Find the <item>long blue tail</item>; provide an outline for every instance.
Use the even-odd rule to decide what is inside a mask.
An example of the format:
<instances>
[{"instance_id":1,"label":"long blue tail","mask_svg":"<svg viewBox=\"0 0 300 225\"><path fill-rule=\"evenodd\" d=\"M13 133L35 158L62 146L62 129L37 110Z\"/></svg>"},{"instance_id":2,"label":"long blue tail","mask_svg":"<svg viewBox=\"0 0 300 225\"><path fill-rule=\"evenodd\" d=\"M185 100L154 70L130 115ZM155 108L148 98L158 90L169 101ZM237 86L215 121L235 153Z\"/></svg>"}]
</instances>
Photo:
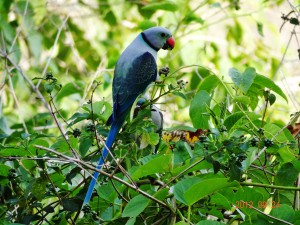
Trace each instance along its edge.
<instances>
[{"instance_id":1,"label":"long blue tail","mask_svg":"<svg viewBox=\"0 0 300 225\"><path fill-rule=\"evenodd\" d=\"M123 123L123 121L117 121L112 123L109 133L106 140L106 148L105 146L102 150L102 154L99 160L96 168L98 169L102 169L106 156L107 158L108 152L107 148L110 150L116 137ZM83 203L83 206L87 204L90 200L98 177L99 176L99 172L95 171L94 173L88 189Z\"/></svg>"}]
</instances>

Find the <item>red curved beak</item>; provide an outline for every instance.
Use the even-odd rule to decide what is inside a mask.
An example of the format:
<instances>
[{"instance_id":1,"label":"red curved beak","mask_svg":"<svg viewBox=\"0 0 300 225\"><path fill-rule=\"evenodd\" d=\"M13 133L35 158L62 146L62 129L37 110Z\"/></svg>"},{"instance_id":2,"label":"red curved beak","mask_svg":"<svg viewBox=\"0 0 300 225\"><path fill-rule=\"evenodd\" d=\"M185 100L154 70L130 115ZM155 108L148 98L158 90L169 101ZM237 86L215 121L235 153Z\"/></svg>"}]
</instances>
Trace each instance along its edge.
<instances>
[{"instance_id":1,"label":"red curved beak","mask_svg":"<svg viewBox=\"0 0 300 225\"><path fill-rule=\"evenodd\" d=\"M172 36L170 37L166 40L165 46L164 44L163 49L168 50L166 49L172 50L173 49L175 45L175 41L173 37Z\"/></svg>"}]
</instances>

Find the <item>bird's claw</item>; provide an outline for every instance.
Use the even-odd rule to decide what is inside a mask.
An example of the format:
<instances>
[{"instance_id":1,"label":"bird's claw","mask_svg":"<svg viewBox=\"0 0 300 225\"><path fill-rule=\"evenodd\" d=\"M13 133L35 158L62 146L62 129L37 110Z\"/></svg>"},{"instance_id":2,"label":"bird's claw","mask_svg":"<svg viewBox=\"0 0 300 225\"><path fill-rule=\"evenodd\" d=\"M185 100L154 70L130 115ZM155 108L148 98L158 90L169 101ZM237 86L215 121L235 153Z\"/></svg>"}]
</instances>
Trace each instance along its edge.
<instances>
[{"instance_id":1,"label":"bird's claw","mask_svg":"<svg viewBox=\"0 0 300 225\"><path fill-rule=\"evenodd\" d=\"M170 70L168 67L164 67L160 69L159 70L159 75L165 74L163 75L167 76L169 74Z\"/></svg>"}]
</instances>

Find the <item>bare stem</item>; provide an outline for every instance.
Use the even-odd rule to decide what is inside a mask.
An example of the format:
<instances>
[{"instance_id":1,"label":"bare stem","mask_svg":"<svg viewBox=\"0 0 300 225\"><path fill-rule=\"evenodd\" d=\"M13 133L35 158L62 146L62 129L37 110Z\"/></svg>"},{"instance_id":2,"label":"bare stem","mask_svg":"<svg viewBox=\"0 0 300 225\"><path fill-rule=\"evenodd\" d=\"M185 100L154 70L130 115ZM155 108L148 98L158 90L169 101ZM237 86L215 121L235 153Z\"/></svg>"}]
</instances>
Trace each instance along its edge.
<instances>
[{"instance_id":1,"label":"bare stem","mask_svg":"<svg viewBox=\"0 0 300 225\"><path fill-rule=\"evenodd\" d=\"M138 188L138 187L127 182L118 177L108 173L100 169L97 169L96 167L89 164L83 161L76 158L72 158L54 150L43 146L38 145L34 145L34 147L48 151L57 155L63 158L73 162L74 164L79 165L91 170L99 172L102 175L115 180L123 184L129 188L133 189L133 190L151 200L169 209L173 212L173 210L169 205L162 201L158 199Z\"/></svg>"}]
</instances>

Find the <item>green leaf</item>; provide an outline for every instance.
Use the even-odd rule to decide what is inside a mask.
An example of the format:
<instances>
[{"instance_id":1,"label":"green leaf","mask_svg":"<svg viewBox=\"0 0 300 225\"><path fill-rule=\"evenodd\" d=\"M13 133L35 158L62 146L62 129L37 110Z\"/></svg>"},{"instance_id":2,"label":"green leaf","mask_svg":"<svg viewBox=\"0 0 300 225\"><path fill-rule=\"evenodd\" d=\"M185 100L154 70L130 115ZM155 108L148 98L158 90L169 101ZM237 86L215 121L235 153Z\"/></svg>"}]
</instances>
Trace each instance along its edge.
<instances>
[{"instance_id":1,"label":"green leaf","mask_svg":"<svg viewBox=\"0 0 300 225\"><path fill-rule=\"evenodd\" d=\"M66 174L66 181L70 184L72 185L72 180L80 173L82 169L79 167L74 167L71 171Z\"/></svg>"},{"instance_id":2,"label":"green leaf","mask_svg":"<svg viewBox=\"0 0 300 225\"><path fill-rule=\"evenodd\" d=\"M132 179L136 179L157 173L161 173L163 172L170 171L170 170L172 166L172 154L168 154L166 155L155 155L154 158L149 161L145 164L143 165L138 167L131 175Z\"/></svg>"},{"instance_id":3,"label":"green leaf","mask_svg":"<svg viewBox=\"0 0 300 225\"><path fill-rule=\"evenodd\" d=\"M125 189L125 186L117 182L113 181L113 185L112 182L108 182L107 184L102 184L104 185L98 186L97 185L96 190L99 196L104 200L109 203L114 203L114 202L118 196L118 192L120 193L121 192ZM118 191L117 193L116 188Z\"/></svg>"},{"instance_id":4,"label":"green leaf","mask_svg":"<svg viewBox=\"0 0 300 225\"><path fill-rule=\"evenodd\" d=\"M117 18L114 13L110 10L110 11L107 12L104 18L111 26L113 26L117 25L118 21L117 22Z\"/></svg>"},{"instance_id":5,"label":"green leaf","mask_svg":"<svg viewBox=\"0 0 300 225\"><path fill-rule=\"evenodd\" d=\"M250 67L249 67L243 72L242 76L243 75L242 83L241 87L240 87L243 92L246 93L247 93L247 92L252 84L256 76L256 70L254 68Z\"/></svg>"},{"instance_id":6,"label":"green leaf","mask_svg":"<svg viewBox=\"0 0 300 225\"><path fill-rule=\"evenodd\" d=\"M7 23L1 19L0 22L0 27L6 40L10 42L12 42L15 36L15 29L8 23Z\"/></svg>"},{"instance_id":7,"label":"green leaf","mask_svg":"<svg viewBox=\"0 0 300 225\"><path fill-rule=\"evenodd\" d=\"M44 86L44 88L47 93L51 93L55 87L55 84L53 83L45 83Z\"/></svg>"},{"instance_id":8,"label":"green leaf","mask_svg":"<svg viewBox=\"0 0 300 225\"><path fill-rule=\"evenodd\" d=\"M231 130L231 129L239 120L245 116L246 115L242 112L238 112L234 113L230 115L227 117L226 118L224 122L224 127L225 125L228 131Z\"/></svg>"},{"instance_id":9,"label":"green leaf","mask_svg":"<svg viewBox=\"0 0 300 225\"><path fill-rule=\"evenodd\" d=\"M256 72L254 68L248 67L243 73L243 74L238 71L237 69L233 68L232 67L229 71L229 75L235 84L243 93L247 93L253 82L256 75Z\"/></svg>"},{"instance_id":10,"label":"green leaf","mask_svg":"<svg viewBox=\"0 0 300 225\"><path fill-rule=\"evenodd\" d=\"M275 177L275 181L276 185L289 186L293 186L295 181L297 180L298 174L298 170L293 166L294 165L290 162L283 164L280 168Z\"/></svg>"},{"instance_id":11,"label":"green leaf","mask_svg":"<svg viewBox=\"0 0 300 225\"><path fill-rule=\"evenodd\" d=\"M79 207L79 204L74 200L76 199L68 198L63 198L62 200L62 204L65 211L74 212L78 211Z\"/></svg>"},{"instance_id":12,"label":"green leaf","mask_svg":"<svg viewBox=\"0 0 300 225\"><path fill-rule=\"evenodd\" d=\"M211 98L208 92L200 90L196 95L195 95L191 102L189 113L191 119L194 127L198 129L209 129L209 115L207 112L207 107L211 106L210 105Z\"/></svg>"},{"instance_id":13,"label":"green leaf","mask_svg":"<svg viewBox=\"0 0 300 225\"><path fill-rule=\"evenodd\" d=\"M248 106L250 104L251 100L248 96L234 96L233 98L233 102L237 103L241 103L245 105L246 106Z\"/></svg>"},{"instance_id":14,"label":"green leaf","mask_svg":"<svg viewBox=\"0 0 300 225\"><path fill-rule=\"evenodd\" d=\"M188 204L189 205L191 205L208 195L220 190L224 188L235 187L239 187L239 183L235 181L233 182L229 182L227 178L210 178L212 179L208 179L202 180L191 186L183 195L184 198Z\"/></svg>"},{"instance_id":15,"label":"green leaf","mask_svg":"<svg viewBox=\"0 0 300 225\"><path fill-rule=\"evenodd\" d=\"M149 199L144 196L140 194L134 197L134 198L130 200L124 209L123 214L122 212L122 217L136 217L141 213L143 212L146 207L147 207L150 202L150 199Z\"/></svg>"},{"instance_id":16,"label":"green leaf","mask_svg":"<svg viewBox=\"0 0 300 225\"><path fill-rule=\"evenodd\" d=\"M231 163L229 166L229 171L230 181L237 180L238 182L241 178L243 170L242 171L242 166L238 164L241 164L237 162L233 162L235 163Z\"/></svg>"},{"instance_id":17,"label":"green leaf","mask_svg":"<svg viewBox=\"0 0 300 225\"><path fill-rule=\"evenodd\" d=\"M257 22L257 30L259 34L263 37L264 37L263 30L263 23L259 22Z\"/></svg>"},{"instance_id":18,"label":"green leaf","mask_svg":"<svg viewBox=\"0 0 300 225\"><path fill-rule=\"evenodd\" d=\"M0 4L0 10L4 12L7 12L8 13L10 6L13 2L14 1L1 1ZM5 19L7 19L6 16Z\"/></svg>"},{"instance_id":19,"label":"green leaf","mask_svg":"<svg viewBox=\"0 0 300 225\"><path fill-rule=\"evenodd\" d=\"M131 218L127 221L125 225L134 225L136 221L136 217L133 217Z\"/></svg>"},{"instance_id":20,"label":"green leaf","mask_svg":"<svg viewBox=\"0 0 300 225\"><path fill-rule=\"evenodd\" d=\"M204 221L204 220L199 222L195 225L223 225L225 224L217 221L209 220Z\"/></svg>"},{"instance_id":21,"label":"green leaf","mask_svg":"<svg viewBox=\"0 0 300 225\"><path fill-rule=\"evenodd\" d=\"M176 199L177 200L187 205L188 205L188 203L184 197L184 195L189 188L193 185L201 181L202 179L198 177L190 177L192 178L187 178L180 181L174 186L174 196Z\"/></svg>"},{"instance_id":22,"label":"green leaf","mask_svg":"<svg viewBox=\"0 0 300 225\"><path fill-rule=\"evenodd\" d=\"M0 150L0 156L31 156L31 154L23 148L7 148Z\"/></svg>"},{"instance_id":23,"label":"green leaf","mask_svg":"<svg viewBox=\"0 0 300 225\"><path fill-rule=\"evenodd\" d=\"M293 210L292 206L284 204L280 204L280 207L276 208L278 207L273 208L270 214L272 216L291 223L294 221L295 213L294 208Z\"/></svg>"},{"instance_id":24,"label":"green leaf","mask_svg":"<svg viewBox=\"0 0 300 225\"><path fill-rule=\"evenodd\" d=\"M142 6L142 10L149 10L153 11L160 10L170 11L173 12L178 10L178 6L175 2L169 1L163 1L161 2L157 2L151 3L143 7Z\"/></svg>"},{"instance_id":25,"label":"green leaf","mask_svg":"<svg viewBox=\"0 0 300 225\"><path fill-rule=\"evenodd\" d=\"M50 178L54 185L59 188L63 190L69 190L68 185L68 183L64 181L66 181L66 175L64 174L54 173L50 175Z\"/></svg>"},{"instance_id":26,"label":"green leaf","mask_svg":"<svg viewBox=\"0 0 300 225\"><path fill-rule=\"evenodd\" d=\"M300 161L297 159L296 159L292 162L294 167L294 168L298 170L299 173L300 171Z\"/></svg>"},{"instance_id":27,"label":"green leaf","mask_svg":"<svg viewBox=\"0 0 300 225\"><path fill-rule=\"evenodd\" d=\"M149 20L145 20L138 23L138 29L139 27L142 31L143 30L156 26L157 23L153 21Z\"/></svg>"},{"instance_id":28,"label":"green leaf","mask_svg":"<svg viewBox=\"0 0 300 225\"><path fill-rule=\"evenodd\" d=\"M216 205L221 206L228 210L231 208L230 202L228 200L225 196L219 193L216 193L212 195L211 198L211 203L215 203Z\"/></svg>"},{"instance_id":29,"label":"green leaf","mask_svg":"<svg viewBox=\"0 0 300 225\"><path fill-rule=\"evenodd\" d=\"M42 46L42 35L40 35L40 33L34 31L34 32L29 35L28 35L27 39L29 44L30 49L33 54L34 58L36 62L35 61L36 66L40 61L40 59L43 47Z\"/></svg>"},{"instance_id":30,"label":"green leaf","mask_svg":"<svg viewBox=\"0 0 300 225\"><path fill-rule=\"evenodd\" d=\"M242 73L236 69L234 68L230 68L228 74L231 78L235 85L239 87L241 85L242 81Z\"/></svg>"},{"instance_id":31,"label":"green leaf","mask_svg":"<svg viewBox=\"0 0 300 225\"><path fill-rule=\"evenodd\" d=\"M56 101L60 101L63 98L77 93L78 94L81 96L83 96L83 93L85 89L85 85L84 82L80 81L74 81L74 82L63 85L63 86L56 96Z\"/></svg>"},{"instance_id":32,"label":"green leaf","mask_svg":"<svg viewBox=\"0 0 300 225\"><path fill-rule=\"evenodd\" d=\"M149 144L152 146L154 146L158 144L159 140L159 134L152 132L148 133L150 132L143 132L142 134L140 148L142 149L146 148Z\"/></svg>"},{"instance_id":33,"label":"green leaf","mask_svg":"<svg viewBox=\"0 0 300 225\"><path fill-rule=\"evenodd\" d=\"M11 167L1 164L0 165L0 176L7 177L9 174L9 170L10 172Z\"/></svg>"},{"instance_id":34,"label":"green leaf","mask_svg":"<svg viewBox=\"0 0 300 225\"><path fill-rule=\"evenodd\" d=\"M79 142L80 142L79 147L79 151L82 157L84 157L88 151L89 149L92 145L94 140L92 136L88 135L84 135L86 136L81 136Z\"/></svg>"},{"instance_id":35,"label":"green leaf","mask_svg":"<svg viewBox=\"0 0 300 225\"><path fill-rule=\"evenodd\" d=\"M210 75L210 76L205 77L200 84L198 91L199 93L201 89L202 90L209 92L207 93L211 93L220 83L220 81L218 77L214 75Z\"/></svg>"},{"instance_id":36,"label":"green leaf","mask_svg":"<svg viewBox=\"0 0 300 225\"><path fill-rule=\"evenodd\" d=\"M1 132L0 133L4 132L6 134L11 134L13 132L10 128L8 124L7 118L3 116L1 116L0 119L0 131L3 131Z\"/></svg>"},{"instance_id":37,"label":"green leaf","mask_svg":"<svg viewBox=\"0 0 300 225\"><path fill-rule=\"evenodd\" d=\"M280 87L277 85L270 79L262 75L258 74L257 73L253 83L256 84L257 84L263 88L267 88L275 92L276 93L288 102L288 100L286 96Z\"/></svg>"},{"instance_id":38,"label":"green leaf","mask_svg":"<svg viewBox=\"0 0 300 225\"><path fill-rule=\"evenodd\" d=\"M185 94L181 92L179 92L175 91L177 92L172 92L172 94L173 94L182 98L182 99L187 100L187 98Z\"/></svg>"},{"instance_id":39,"label":"green leaf","mask_svg":"<svg viewBox=\"0 0 300 225\"><path fill-rule=\"evenodd\" d=\"M280 156L280 159L284 162L290 162L294 160L296 158L295 155L294 151L290 151L292 150L287 146L282 146L284 147L280 147L277 152Z\"/></svg>"},{"instance_id":40,"label":"green leaf","mask_svg":"<svg viewBox=\"0 0 300 225\"><path fill-rule=\"evenodd\" d=\"M234 20L234 25L230 26L229 27L227 34L227 39L230 40L234 40L236 44L237 45L241 45L243 38L243 28L239 22L238 20Z\"/></svg>"},{"instance_id":41,"label":"green leaf","mask_svg":"<svg viewBox=\"0 0 300 225\"><path fill-rule=\"evenodd\" d=\"M181 222L177 222L175 225L188 225L190 224L183 221L179 221Z\"/></svg>"},{"instance_id":42,"label":"green leaf","mask_svg":"<svg viewBox=\"0 0 300 225\"><path fill-rule=\"evenodd\" d=\"M93 102L93 104L85 104L81 107L85 110L91 114L92 112L92 107L93 109L93 113L94 119L95 119L99 118L100 120L107 121L112 112L112 110L111 106L108 102L104 101L96 101L98 102Z\"/></svg>"},{"instance_id":43,"label":"green leaf","mask_svg":"<svg viewBox=\"0 0 300 225\"><path fill-rule=\"evenodd\" d=\"M285 142L292 141L293 139L293 138L288 132L287 135L283 132L279 132L282 130L283 126L279 126L275 124L268 123L263 127L265 135L265 136L270 139L274 137L276 134L276 136L275 140L282 143L287 143Z\"/></svg>"},{"instance_id":44,"label":"green leaf","mask_svg":"<svg viewBox=\"0 0 300 225\"><path fill-rule=\"evenodd\" d=\"M32 193L39 201L42 200L46 192L46 186L48 182L44 177L40 177L38 178L33 180L32 187L31 192L32 190Z\"/></svg>"},{"instance_id":45,"label":"green leaf","mask_svg":"<svg viewBox=\"0 0 300 225\"><path fill-rule=\"evenodd\" d=\"M269 96L269 101L270 105L273 105L274 104L276 100L276 96L275 95L271 93Z\"/></svg>"},{"instance_id":46,"label":"green leaf","mask_svg":"<svg viewBox=\"0 0 300 225\"><path fill-rule=\"evenodd\" d=\"M221 8L221 4L218 2L214 2L216 3L213 3L209 5L211 9L212 8Z\"/></svg>"},{"instance_id":47,"label":"green leaf","mask_svg":"<svg viewBox=\"0 0 300 225\"><path fill-rule=\"evenodd\" d=\"M224 124L229 132L231 133L232 132L236 129L243 128L245 128L245 125L250 124L250 121L252 121L256 120L262 116L252 112L238 112L229 116L225 119Z\"/></svg>"},{"instance_id":48,"label":"green leaf","mask_svg":"<svg viewBox=\"0 0 300 225\"><path fill-rule=\"evenodd\" d=\"M154 194L154 196L156 199L163 200L169 195L169 189L167 188L163 188L165 189L161 189Z\"/></svg>"},{"instance_id":49,"label":"green leaf","mask_svg":"<svg viewBox=\"0 0 300 225\"><path fill-rule=\"evenodd\" d=\"M189 13L191 14L187 14L185 17L183 22L186 24L191 24L189 23L195 22L201 24L205 23L204 22L204 20L198 15L193 14L195 13Z\"/></svg>"},{"instance_id":50,"label":"green leaf","mask_svg":"<svg viewBox=\"0 0 300 225\"><path fill-rule=\"evenodd\" d=\"M68 126L69 127L70 127L79 122L86 119L90 118L90 114L88 113L81 113L77 112L70 117L72 118L69 118L69 121L73 121L69 123Z\"/></svg>"},{"instance_id":51,"label":"green leaf","mask_svg":"<svg viewBox=\"0 0 300 225\"><path fill-rule=\"evenodd\" d=\"M27 160L25 159L21 161L21 163L25 169L29 172L30 172L37 166L35 162L36 161L31 160Z\"/></svg>"},{"instance_id":52,"label":"green leaf","mask_svg":"<svg viewBox=\"0 0 300 225\"><path fill-rule=\"evenodd\" d=\"M57 140L50 148L60 152L63 153L67 152L71 152L69 144L68 144L64 138L61 137L57 139ZM76 138L70 137L69 140L69 142L71 146L72 147L76 149L77 147L78 139Z\"/></svg>"}]
</instances>

